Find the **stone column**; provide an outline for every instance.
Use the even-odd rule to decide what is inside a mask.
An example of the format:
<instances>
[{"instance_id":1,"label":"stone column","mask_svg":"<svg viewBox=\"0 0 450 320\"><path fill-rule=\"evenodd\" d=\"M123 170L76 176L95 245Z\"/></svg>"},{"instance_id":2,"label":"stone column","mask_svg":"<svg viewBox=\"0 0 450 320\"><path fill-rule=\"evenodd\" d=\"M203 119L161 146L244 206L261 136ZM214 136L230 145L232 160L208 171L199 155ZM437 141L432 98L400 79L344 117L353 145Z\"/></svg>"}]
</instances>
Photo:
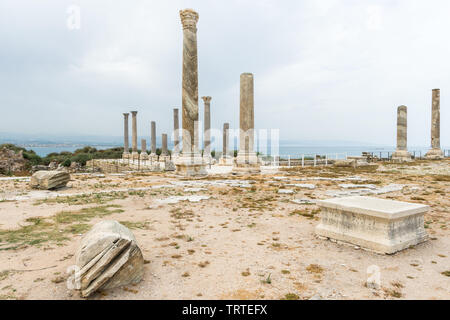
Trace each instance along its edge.
<instances>
[{"instance_id":1,"label":"stone column","mask_svg":"<svg viewBox=\"0 0 450 320\"><path fill-rule=\"evenodd\" d=\"M211 144L210 131L211 126L210 121L210 107L211 97L209 96L204 96L202 98L204 102L204 150L203 157L210 158L211 158L211 154L210 145Z\"/></svg>"},{"instance_id":2,"label":"stone column","mask_svg":"<svg viewBox=\"0 0 450 320\"><path fill-rule=\"evenodd\" d=\"M192 176L206 175L205 164L198 151L198 134L195 129L196 127L198 132L198 74L197 51L197 29L196 25L199 17L197 12L191 9L180 10L180 16L183 29L183 58L182 81L182 148L183 153L176 163L178 172L183 175Z\"/></svg>"},{"instance_id":3,"label":"stone column","mask_svg":"<svg viewBox=\"0 0 450 320\"><path fill-rule=\"evenodd\" d=\"M168 156L168 151L167 138L167 134L162 134L162 149L161 156Z\"/></svg>"},{"instance_id":4,"label":"stone column","mask_svg":"<svg viewBox=\"0 0 450 320\"><path fill-rule=\"evenodd\" d=\"M157 157L156 152L156 125L155 121L151 121L151 150L150 157L154 159L155 158Z\"/></svg>"},{"instance_id":5,"label":"stone column","mask_svg":"<svg viewBox=\"0 0 450 320\"><path fill-rule=\"evenodd\" d=\"M177 157L179 154L179 110L178 108L174 108L173 110L174 124L174 146L173 150L172 157Z\"/></svg>"},{"instance_id":6,"label":"stone column","mask_svg":"<svg viewBox=\"0 0 450 320\"><path fill-rule=\"evenodd\" d=\"M139 157L139 155L137 151L137 111L131 111L132 117L132 159L138 159Z\"/></svg>"},{"instance_id":7,"label":"stone column","mask_svg":"<svg viewBox=\"0 0 450 320\"><path fill-rule=\"evenodd\" d=\"M183 153L188 154L194 152L194 122L198 120L198 74L197 51L197 30L196 26L199 17L197 13L191 9L188 9L180 11L180 16L183 28L183 58L182 81L182 111L183 115L182 120L183 138Z\"/></svg>"},{"instance_id":8,"label":"stone column","mask_svg":"<svg viewBox=\"0 0 450 320\"><path fill-rule=\"evenodd\" d=\"M146 148L146 139L141 139L141 147L140 160L148 160L148 156Z\"/></svg>"},{"instance_id":9,"label":"stone column","mask_svg":"<svg viewBox=\"0 0 450 320\"><path fill-rule=\"evenodd\" d=\"M224 123L223 128L223 147L222 158L228 158L228 137L229 123Z\"/></svg>"},{"instance_id":10,"label":"stone column","mask_svg":"<svg viewBox=\"0 0 450 320\"><path fill-rule=\"evenodd\" d=\"M239 151L236 159L235 160L235 169L241 168L246 169L243 171L258 172L260 171L257 155L254 149L254 91L253 74L249 73L243 73L240 77L240 117L239 146Z\"/></svg>"},{"instance_id":11,"label":"stone column","mask_svg":"<svg viewBox=\"0 0 450 320\"><path fill-rule=\"evenodd\" d=\"M397 112L397 147L395 151L392 156L392 160L397 161L407 161L411 160L411 156L407 149L407 107L403 105L398 107Z\"/></svg>"},{"instance_id":12,"label":"stone column","mask_svg":"<svg viewBox=\"0 0 450 320\"><path fill-rule=\"evenodd\" d=\"M129 131L128 126L129 120L129 113L123 113L124 117L124 146L123 159L127 159L129 156Z\"/></svg>"},{"instance_id":13,"label":"stone column","mask_svg":"<svg viewBox=\"0 0 450 320\"><path fill-rule=\"evenodd\" d=\"M440 89L432 89L432 106L431 129L431 149L426 153L426 158L431 159L442 159L444 156L443 152L440 148Z\"/></svg>"},{"instance_id":14,"label":"stone column","mask_svg":"<svg viewBox=\"0 0 450 320\"><path fill-rule=\"evenodd\" d=\"M222 152L222 156L219 161L219 165L232 165L232 160L230 156L228 155L229 139L229 123L224 123L223 126L223 137Z\"/></svg>"}]
</instances>

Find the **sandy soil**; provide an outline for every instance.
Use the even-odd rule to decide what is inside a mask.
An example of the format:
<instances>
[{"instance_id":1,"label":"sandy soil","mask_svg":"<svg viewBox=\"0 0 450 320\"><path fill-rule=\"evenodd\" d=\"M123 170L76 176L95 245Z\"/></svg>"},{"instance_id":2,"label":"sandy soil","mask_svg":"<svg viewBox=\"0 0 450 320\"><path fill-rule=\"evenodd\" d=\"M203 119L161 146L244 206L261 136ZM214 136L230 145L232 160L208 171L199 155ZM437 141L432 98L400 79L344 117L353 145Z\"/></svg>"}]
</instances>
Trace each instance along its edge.
<instances>
[{"instance_id":1,"label":"sandy soil","mask_svg":"<svg viewBox=\"0 0 450 320\"><path fill-rule=\"evenodd\" d=\"M418 162L407 165L384 164L376 170L323 167L291 169L287 171L244 177L237 177L223 174L192 182L179 180L172 174L131 173L124 176L112 175L73 175L67 188L48 194L30 190L26 180L0 179L0 299L80 299L78 292L66 289L67 268L75 263L74 255L81 239L88 227L103 219L114 219L129 225L135 235L146 259L144 280L137 285L98 293L89 299L271 299L320 297L324 299L450 299L450 253L449 220L450 160L434 162ZM393 255L378 255L355 247L318 239L313 235L319 214L316 205L301 205L290 201L296 199L329 199L327 192L347 190L338 185L356 183L372 184L378 188L392 184L402 184L403 190L376 195L378 197L427 204L431 207L425 218L429 241ZM367 268L373 265L379 266L381 275L381 288L377 290L366 288ZM211 198L195 202L184 201L174 204L160 204L158 200L184 195L205 195ZM74 220L70 222L57 222L56 216L62 212L72 213ZM101 207L104 215L83 216L82 208L94 210ZM291 186L285 184L315 184L314 189ZM47 239L38 232L47 232L48 228L57 232ZM216 183L227 180L242 180L242 184ZM202 183L200 192L184 191L188 187L198 187ZM292 189L294 194L279 194L278 189ZM348 181L342 179L354 176L362 178ZM36 217L50 224L37 223Z\"/></svg>"}]
</instances>

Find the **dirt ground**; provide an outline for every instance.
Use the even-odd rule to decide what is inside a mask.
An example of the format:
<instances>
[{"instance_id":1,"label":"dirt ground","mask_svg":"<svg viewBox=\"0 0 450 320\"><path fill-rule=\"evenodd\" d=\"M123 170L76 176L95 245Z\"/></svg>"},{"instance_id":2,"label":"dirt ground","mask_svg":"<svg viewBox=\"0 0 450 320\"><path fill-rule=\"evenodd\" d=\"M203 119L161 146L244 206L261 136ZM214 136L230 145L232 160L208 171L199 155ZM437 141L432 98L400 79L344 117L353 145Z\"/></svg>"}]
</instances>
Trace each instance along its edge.
<instances>
[{"instance_id":1,"label":"dirt ground","mask_svg":"<svg viewBox=\"0 0 450 320\"><path fill-rule=\"evenodd\" d=\"M30 190L27 180L0 180L0 299L81 299L78 292L66 288L67 269L76 263L74 255L82 237L92 225L104 219L114 219L131 228L146 259L144 279L139 284L98 293L88 299L407 299L450 299L450 243L449 222L450 160L413 162L408 164L382 164L377 167L345 168L324 167L294 168L268 174L247 176L211 175L204 179L192 181L182 180L170 173L128 173L124 175L73 174L67 188L58 191L44 192ZM431 239L426 242L393 255L381 255L362 250L358 247L339 244L316 238L313 232L320 215L317 205L293 203L294 199L330 199L329 192L346 191L342 184L368 184L379 189L394 184L403 186L400 190L373 195L377 197L430 205L430 210L425 216L425 227ZM374 265L380 268L381 288L377 290L365 287L368 268ZM169 203L160 200L183 195L201 195L210 197L196 202L184 201ZM313 184L315 188L304 186L285 186L289 184ZM279 193L279 189L290 189L293 193ZM222 180L241 180L228 184Z\"/></svg>"}]
</instances>

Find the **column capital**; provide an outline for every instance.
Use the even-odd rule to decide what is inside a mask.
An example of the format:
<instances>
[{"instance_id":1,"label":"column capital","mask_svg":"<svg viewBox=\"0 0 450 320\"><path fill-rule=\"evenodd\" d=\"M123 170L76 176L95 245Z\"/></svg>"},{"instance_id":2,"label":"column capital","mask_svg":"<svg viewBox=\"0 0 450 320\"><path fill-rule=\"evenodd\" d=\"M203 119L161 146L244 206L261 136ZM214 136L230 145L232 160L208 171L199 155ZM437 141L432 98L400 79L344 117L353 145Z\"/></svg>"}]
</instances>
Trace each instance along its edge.
<instances>
[{"instance_id":1,"label":"column capital","mask_svg":"<svg viewBox=\"0 0 450 320\"><path fill-rule=\"evenodd\" d=\"M130 111L133 116L135 116L138 112L139 111Z\"/></svg>"},{"instance_id":2,"label":"column capital","mask_svg":"<svg viewBox=\"0 0 450 320\"><path fill-rule=\"evenodd\" d=\"M398 110L406 110L407 108L408 107L404 105L400 105L399 107L398 105Z\"/></svg>"},{"instance_id":3,"label":"column capital","mask_svg":"<svg viewBox=\"0 0 450 320\"><path fill-rule=\"evenodd\" d=\"M128 118L129 114L130 113L123 113L124 117L127 118Z\"/></svg>"},{"instance_id":4,"label":"column capital","mask_svg":"<svg viewBox=\"0 0 450 320\"><path fill-rule=\"evenodd\" d=\"M192 9L187 9L183 10L180 10L179 12L183 29L189 29L196 30L196 25L198 21L199 17L198 13L196 12Z\"/></svg>"},{"instance_id":5,"label":"column capital","mask_svg":"<svg viewBox=\"0 0 450 320\"><path fill-rule=\"evenodd\" d=\"M210 102L212 98L209 96L202 96L204 97L200 97L203 99L204 103L210 103Z\"/></svg>"}]
</instances>

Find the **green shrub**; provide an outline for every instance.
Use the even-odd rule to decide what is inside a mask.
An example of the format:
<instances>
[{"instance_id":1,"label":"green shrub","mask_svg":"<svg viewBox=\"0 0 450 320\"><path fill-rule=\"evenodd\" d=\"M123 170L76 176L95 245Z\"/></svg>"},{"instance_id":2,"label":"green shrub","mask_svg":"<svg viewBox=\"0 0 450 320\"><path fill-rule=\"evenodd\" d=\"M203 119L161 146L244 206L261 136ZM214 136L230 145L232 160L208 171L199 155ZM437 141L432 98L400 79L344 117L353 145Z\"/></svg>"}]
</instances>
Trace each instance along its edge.
<instances>
[{"instance_id":1,"label":"green shrub","mask_svg":"<svg viewBox=\"0 0 450 320\"><path fill-rule=\"evenodd\" d=\"M93 158L92 157L90 154L83 153L79 153L72 156L70 160L73 162L75 162L79 163L83 166L85 166L87 161Z\"/></svg>"},{"instance_id":2,"label":"green shrub","mask_svg":"<svg viewBox=\"0 0 450 320\"><path fill-rule=\"evenodd\" d=\"M62 166L66 167L70 167L72 161L69 159L67 159L62 162Z\"/></svg>"}]
</instances>

